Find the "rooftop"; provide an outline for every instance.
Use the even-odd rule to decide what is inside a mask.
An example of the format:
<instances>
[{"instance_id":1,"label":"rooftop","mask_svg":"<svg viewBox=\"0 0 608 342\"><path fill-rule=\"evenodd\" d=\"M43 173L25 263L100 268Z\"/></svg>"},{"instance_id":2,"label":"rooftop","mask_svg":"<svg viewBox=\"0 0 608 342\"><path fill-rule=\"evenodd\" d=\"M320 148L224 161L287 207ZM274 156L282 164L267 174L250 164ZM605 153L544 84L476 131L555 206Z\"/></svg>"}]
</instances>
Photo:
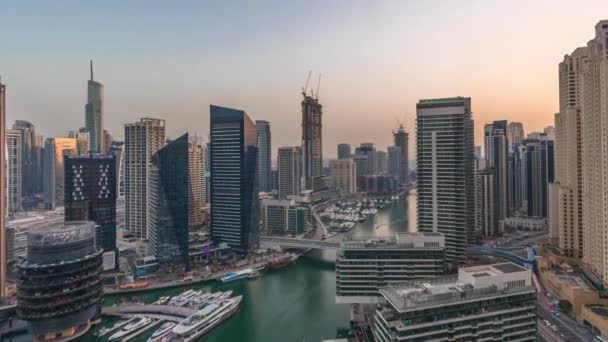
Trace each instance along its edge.
<instances>
[{"instance_id":1,"label":"rooftop","mask_svg":"<svg viewBox=\"0 0 608 342\"><path fill-rule=\"evenodd\" d=\"M359 248L443 248L445 244L444 236L440 233L405 232L403 233L397 233L393 236L383 237L374 237L352 238L343 242L342 244L342 248L352 249Z\"/></svg>"}]
</instances>

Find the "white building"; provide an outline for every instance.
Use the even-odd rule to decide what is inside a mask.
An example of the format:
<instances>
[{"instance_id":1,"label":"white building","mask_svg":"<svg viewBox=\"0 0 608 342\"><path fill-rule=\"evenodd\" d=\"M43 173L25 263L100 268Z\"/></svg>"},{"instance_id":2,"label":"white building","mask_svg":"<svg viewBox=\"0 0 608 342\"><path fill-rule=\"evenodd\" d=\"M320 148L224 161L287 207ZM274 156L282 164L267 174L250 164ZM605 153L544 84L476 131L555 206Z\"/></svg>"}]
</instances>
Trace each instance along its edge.
<instances>
[{"instance_id":1,"label":"white building","mask_svg":"<svg viewBox=\"0 0 608 342\"><path fill-rule=\"evenodd\" d=\"M22 177L23 173L22 152L22 135L20 130L12 129L6 129L6 146L8 154L7 157L7 199L7 207L8 215L12 217L14 214L22 209Z\"/></svg>"},{"instance_id":2,"label":"white building","mask_svg":"<svg viewBox=\"0 0 608 342\"><path fill-rule=\"evenodd\" d=\"M132 233L137 237L143 239L147 239L147 210L148 196L147 191L151 160L154 153L164 146L165 142L165 120L149 118L143 118L138 122L125 125L125 141L124 152L125 174L125 210L126 216L125 226L126 230Z\"/></svg>"},{"instance_id":3,"label":"white building","mask_svg":"<svg viewBox=\"0 0 608 342\"><path fill-rule=\"evenodd\" d=\"M379 290L386 301L386 305L380 305L374 316L372 329L376 342L409 341L537 341L536 293L531 281L531 271L513 263L498 264L459 268L457 276L451 276L391 284Z\"/></svg>"}]
</instances>

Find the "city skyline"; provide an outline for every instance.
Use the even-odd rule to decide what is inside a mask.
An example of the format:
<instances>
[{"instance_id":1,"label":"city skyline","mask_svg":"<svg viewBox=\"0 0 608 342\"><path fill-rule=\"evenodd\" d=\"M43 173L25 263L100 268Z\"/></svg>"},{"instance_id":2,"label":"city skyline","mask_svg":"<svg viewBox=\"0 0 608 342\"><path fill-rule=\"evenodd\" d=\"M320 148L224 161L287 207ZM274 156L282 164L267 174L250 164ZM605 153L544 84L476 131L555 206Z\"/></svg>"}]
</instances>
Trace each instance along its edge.
<instances>
[{"instance_id":1,"label":"city skyline","mask_svg":"<svg viewBox=\"0 0 608 342\"><path fill-rule=\"evenodd\" d=\"M415 104L418 99L457 96L470 96L476 109L476 146L482 143L482 125L498 118L522 122L528 133L552 124L554 113L558 111L555 63L580 41L586 41L592 32L587 25L577 23L600 21L595 13L608 6L602 2L582 8L564 2L560 7L521 3L528 11L519 11L511 4L473 4L463 7L451 2L441 6L391 2L379 4L302 2L288 7L276 6L268 11L252 7L248 19L232 12L232 5L186 4L191 11L163 11L162 7L141 9L134 5L125 5L119 9L99 8L93 4L81 4L67 8L49 8L50 16L24 17L28 5L9 6L0 16L4 31L21 39L8 40L5 53L0 59L5 84L10 85L6 122L23 119L35 124L45 136L67 136L67 130L82 127L82 103L86 96L89 58L95 59L95 79L105 85L105 125L117 139L122 139L122 125L144 116L172 119L166 134L174 138L187 131L201 134L209 130L207 106L212 103L246 109L254 119L272 122L274 146L292 146L297 144L300 92L309 70L313 70L312 87L317 88L316 75L323 73L319 97L324 106L324 158L335 158L337 144L343 142L355 145L363 141L373 142L381 149L391 145L391 131L397 127L396 118L403 121L408 132L414 134ZM81 24L78 13L92 13L88 19L93 26L114 13L116 26L94 31L92 39L83 40L84 33L67 29ZM158 49L156 37L161 29L152 29L137 34L137 27L151 23L161 17L165 19L160 38L163 49ZM239 19L242 25L229 29L221 19ZM566 17L572 25L562 29L550 24ZM65 25L41 33L53 20L63 20ZM501 42L485 50L480 43L492 38ZM40 79L52 79L55 85L49 89ZM474 24L459 24L474 14ZM440 26L451 27L448 36L441 33ZM303 46L310 47L310 53L300 56ZM134 12L139 16L136 24L129 19ZM415 12L414 21L401 20ZM430 19L443 20L444 25L435 25ZM526 58L512 58L513 54L525 53ZM549 12L542 16L552 20L537 17L540 10ZM519 23L515 28L506 24L515 20ZM322 9L321 19L312 15ZM251 52L234 54L248 47ZM340 129L346 119L349 129ZM514 34L505 34L507 29L515 30ZM362 27L348 31L356 24Z\"/></svg>"}]
</instances>

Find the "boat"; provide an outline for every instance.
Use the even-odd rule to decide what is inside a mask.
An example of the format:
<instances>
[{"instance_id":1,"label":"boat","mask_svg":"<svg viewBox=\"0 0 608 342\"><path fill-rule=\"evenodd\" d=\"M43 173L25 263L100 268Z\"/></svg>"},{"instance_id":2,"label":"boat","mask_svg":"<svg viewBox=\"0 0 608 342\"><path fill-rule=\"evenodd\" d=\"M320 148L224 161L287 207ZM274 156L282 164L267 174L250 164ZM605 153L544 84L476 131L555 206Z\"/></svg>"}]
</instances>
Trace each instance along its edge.
<instances>
[{"instance_id":1,"label":"boat","mask_svg":"<svg viewBox=\"0 0 608 342\"><path fill-rule=\"evenodd\" d=\"M119 339L133 333L152 322L152 319L145 317L140 318L140 319L126 325L124 327L114 334L110 336L108 340L110 341Z\"/></svg>"},{"instance_id":2,"label":"boat","mask_svg":"<svg viewBox=\"0 0 608 342\"><path fill-rule=\"evenodd\" d=\"M116 330L129 323L136 319L137 318L129 318L131 319L117 321L117 323L110 327L101 328L99 332L98 331L98 336L102 337L102 336L106 335L111 332Z\"/></svg>"},{"instance_id":3,"label":"boat","mask_svg":"<svg viewBox=\"0 0 608 342\"><path fill-rule=\"evenodd\" d=\"M232 316L238 309L242 300L242 296L238 296L232 298L226 299L216 303L211 304L198 311L184 320L173 328L172 332L175 336L176 341L188 342L195 341L228 318Z\"/></svg>"},{"instance_id":4,"label":"boat","mask_svg":"<svg viewBox=\"0 0 608 342\"><path fill-rule=\"evenodd\" d=\"M276 270L281 269L285 267L290 263L292 259L292 255L288 254L285 254L285 255L272 259L266 264L266 267L270 270Z\"/></svg>"},{"instance_id":5,"label":"boat","mask_svg":"<svg viewBox=\"0 0 608 342\"><path fill-rule=\"evenodd\" d=\"M250 273L249 273L247 277L249 279L254 279L259 277L260 276L259 272L255 271L254 271Z\"/></svg>"},{"instance_id":6,"label":"boat","mask_svg":"<svg viewBox=\"0 0 608 342\"><path fill-rule=\"evenodd\" d=\"M152 304L159 305L164 305L168 303L170 301L171 297L169 296L162 296L156 301Z\"/></svg>"},{"instance_id":7,"label":"boat","mask_svg":"<svg viewBox=\"0 0 608 342\"><path fill-rule=\"evenodd\" d=\"M163 324L148 338L147 342L166 342L170 341L171 335L173 335L172 331L175 326L176 326L176 323L172 322L167 322Z\"/></svg>"},{"instance_id":8,"label":"boat","mask_svg":"<svg viewBox=\"0 0 608 342\"><path fill-rule=\"evenodd\" d=\"M228 273L220 279L221 281L225 283L238 280L248 278L253 272L257 273L257 271L255 267L251 267L246 269L238 271Z\"/></svg>"}]
</instances>

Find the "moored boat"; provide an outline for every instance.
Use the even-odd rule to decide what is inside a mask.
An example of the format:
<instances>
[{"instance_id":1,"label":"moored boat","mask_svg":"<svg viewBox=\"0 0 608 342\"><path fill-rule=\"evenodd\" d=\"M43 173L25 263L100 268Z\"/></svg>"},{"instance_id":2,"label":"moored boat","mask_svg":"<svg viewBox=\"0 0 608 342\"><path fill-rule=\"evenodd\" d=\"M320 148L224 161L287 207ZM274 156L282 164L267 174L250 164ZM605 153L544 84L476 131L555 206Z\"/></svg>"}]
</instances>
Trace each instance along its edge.
<instances>
[{"instance_id":1,"label":"moored boat","mask_svg":"<svg viewBox=\"0 0 608 342\"><path fill-rule=\"evenodd\" d=\"M175 340L186 342L196 341L200 337L204 335L212 329L234 314L238 309L242 300L242 296L239 296L222 300L216 303L210 304L190 316L173 328L172 333L174 334Z\"/></svg>"}]
</instances>

